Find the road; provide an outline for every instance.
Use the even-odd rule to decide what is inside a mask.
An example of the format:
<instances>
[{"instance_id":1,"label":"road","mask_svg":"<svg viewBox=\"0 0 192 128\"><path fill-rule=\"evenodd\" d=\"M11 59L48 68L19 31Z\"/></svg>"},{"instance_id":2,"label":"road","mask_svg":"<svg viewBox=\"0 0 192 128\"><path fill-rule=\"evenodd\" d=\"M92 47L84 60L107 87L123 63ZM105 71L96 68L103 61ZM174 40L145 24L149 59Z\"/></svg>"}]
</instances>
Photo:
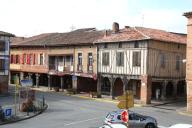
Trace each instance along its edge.
<instances>
[{"instance_id":1,"label":"road","mask_svg":"<svg viewBox=\"0 0 192 128\"><path fill-rule=\"evenodd\" d=\"M1 126L1 128L97 128L103 124L103 120L108 112L112 111L117 109L116 105L112 103L98 101L80 98L76 97L66 96L56 93L39 92L37 97L41 97L44 95L45 99L49 106L47 110L42 114L30 119L15 123ZM192 117L181 115L176 112L177 111L157 108L151 107L137 107L132 109L134 111L139 112L137 113L148 115L156 118L160 127L167 127L173 124L178 123L192 123Z\"/></svg>"}]
</instances>

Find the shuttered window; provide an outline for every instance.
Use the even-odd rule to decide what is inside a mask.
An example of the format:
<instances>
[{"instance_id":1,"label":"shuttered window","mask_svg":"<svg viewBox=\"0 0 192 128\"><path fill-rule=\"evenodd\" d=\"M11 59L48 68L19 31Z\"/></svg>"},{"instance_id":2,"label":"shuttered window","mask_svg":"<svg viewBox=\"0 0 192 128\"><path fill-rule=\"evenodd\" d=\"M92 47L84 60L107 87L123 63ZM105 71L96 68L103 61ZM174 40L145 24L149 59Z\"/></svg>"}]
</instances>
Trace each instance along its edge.
<instances>
[{"instance_id":1,"label":"shuttered window","mask_svg":"<svg viewBox=\"0 0 192 128\"><path fill-rule=\"evenodd\" d=\"M133 66L141 66L141 52L133 52Z\"/></svg>"},{"instance_id":2,"label":"shuttered window","mask_svg":"<svg viewBox=\"0 0 192 128\"><path fill-rule=\"evenodd\" d=\"M20 61L20 56L18 55L16 55L16 64L19 64L20 63L19 59Z\"/></svg>"},{"instance_id":3,"label":"shuttered window","mask_svg":"<svg viewBox=\"0 0 192 128\"><path fill-rule=\"evenodd\" d=\"M165 68L165 54L161 53L160 56L160 66L161 68Z\"/></svg>"},{"instance_id":4,"label":"shuttered window","mask_svg":"<svg viewBox=\"0 0 192 128\"><path fill-rule=\"evenodd\" d=\"M5 42L4 41L0 41L0 51L5 51Z\"/></svg>"},{"instance_id":5,"label":"shuttered window","mask_svg":"<svg viewBox=\"0 0 192 128\"><path fill-rule=\"evenodd\" d=\"M25 54L23 54L23 64L26 64L27 63L26 59L27 61L27 55Z\"/></svg>"},{"instance_id":6,"label":"shuttered window","mask_svg":"<svg viewBox=\"0 0 192 128\"><path fill-rule=\"evenodd\" d=\"M176 56L176 70L178 70L179 72L180 68L180 56Z\"/></svg>"},{"instance_id":7,"label":"shuttered window","mask_svg":"<svg viewBox=\"0 0 192 128\"><path fill-rule=\"evenodd\" d=\"M109 52L103 52L102 57L102 64L105 66L109 66Z\"/></svg>"},{"instance_id":8,"label":"shuttered window","mask_svg":"<svg viewBox=\"0 0 192 128\"><path fill-rule=\"evenodd\" d=\"M82 53L78 53L78 65L82 65Z\"/></svg>"},{"instance_id":9,"label":"shuttered window","mask_svg":"<svg viewBox=\"0 0 192 128\"><path fill-rule=\"evenodd\" d=\"M88 53L88 63L89 67L91 65L93 65L93 57L92 53Z\"/></svg>"},{"instance_id":10,"label":"shuttered window","mask_svg":"<svg viewBox=\"0 0 192 128\"><path fill-rule=\"evenodd\" d=\"M116 65L119 66L124 66L124 52L117 52L116 55Z\"/></svg>"},{"instance_id":11,"label":"shuttered window","mask_svg":"<svg viewBox=\"0 0 192 128\"><path fill-rule=\"evenodd\" d=\"M40 65L43 65L44 63L44 55L42 54L40 54Z\"/></svg>"},{"instance_id":12,"label":"shuttered window","mask_svg":"<svg viewBox=\"0 0 192 128\"><path fill-rule=\"evenodd\" d=\"M5 63L5 60L4 59L0 59L0 71L4 71L5 69L5 65L4 67Z\"/></svg>"}]
</instances>

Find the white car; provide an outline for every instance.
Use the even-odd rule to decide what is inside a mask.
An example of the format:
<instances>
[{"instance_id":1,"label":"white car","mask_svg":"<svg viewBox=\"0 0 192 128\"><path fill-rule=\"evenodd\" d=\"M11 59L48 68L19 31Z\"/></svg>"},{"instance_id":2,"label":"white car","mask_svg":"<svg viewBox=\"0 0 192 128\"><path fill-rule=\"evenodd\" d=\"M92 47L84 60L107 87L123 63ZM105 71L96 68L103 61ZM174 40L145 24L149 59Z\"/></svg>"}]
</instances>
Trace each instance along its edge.
<instances>
[{"instance_id":1,"label":"white car","mask_svg":"<svg viewBox=\"0 0 192 128\"><path fill-rule=\"evenodd\" d=\"M121 124L112 124L108 125L110 124L106 124L100 127L101 128L127 128L125 125Z\"/></svg>"},{"instance_id":2,"label":"white car","mask_svg":"<svg viewBox=\"0 0 192 128\"><path fill-rule=\"evenodd\" d=\"M176 124L174 125L173 125L170 127L168 128L192 128L192 125L190 124Z\"/></svg>"}]
</instances>

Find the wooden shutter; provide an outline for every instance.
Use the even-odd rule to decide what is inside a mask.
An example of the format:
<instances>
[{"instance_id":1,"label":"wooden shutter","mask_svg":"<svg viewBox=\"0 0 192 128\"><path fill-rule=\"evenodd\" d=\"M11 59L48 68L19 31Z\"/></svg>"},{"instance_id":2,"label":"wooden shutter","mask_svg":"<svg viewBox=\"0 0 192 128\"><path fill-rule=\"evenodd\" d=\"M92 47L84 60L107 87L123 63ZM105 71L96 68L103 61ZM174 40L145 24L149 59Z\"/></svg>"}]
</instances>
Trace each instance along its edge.
<instances>
[{"instance_id":1,"label":"wooden shutter","mask_svg":"<svg viewBox=\"0 0 192 128\"><path fill-rule=\"evenodd\" d=\"M30 64L30 54L27 54L27 64Z\"/></svg>"},{"instance_id":2,"label":"wooden shutter","mask_svg":"<svg viewBox=\"0 0 192 128\"><path fill-rule=\"evenodd\" d=\"M33 65L35 65L36 61L36 56L37 55L33 54Z\"/></svg>"},{"instance_id":3,"label":"wooden shutter","mask_svg":"<svg viewBox=\"0 0 192 128\"><path fill-rule=\"evenodd\" d=\"M18 55L18 64L20 64L20 55Z\"/></svg>"}]
</instances>

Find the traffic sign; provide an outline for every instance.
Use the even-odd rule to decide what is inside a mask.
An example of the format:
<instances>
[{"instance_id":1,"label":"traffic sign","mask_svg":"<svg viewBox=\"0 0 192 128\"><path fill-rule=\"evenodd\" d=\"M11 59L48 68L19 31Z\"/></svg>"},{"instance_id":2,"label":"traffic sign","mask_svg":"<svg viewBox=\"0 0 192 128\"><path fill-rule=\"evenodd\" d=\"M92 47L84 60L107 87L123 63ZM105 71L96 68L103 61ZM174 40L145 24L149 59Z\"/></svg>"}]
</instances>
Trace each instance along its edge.
<instances>
[{"instance_id":1,"label":"traffic sign","mask_svg":"<svg viewBox=\"0 0 192 128\"><path fill-rule=\"evenodd\" d=\"M133 107L134 107L134 103L131 101L126 101L128 102L124 101L120 101L117 106L118 108L123 109L127 109Z\"/></svg>"},{"instance_id":2,"label":"traffic sign","mask_svg":"<svg viewBox=\"0 0 192 128\"><path fill-rule=\"evenodd\" d=\"M12 115L12 109L11 108L7 108L4 110L4 114L5 118L10 118Z\"/></svg>"},{"instance_id":3,"label":"traffic sign","mask_svg":"<svg viewBox=\"0 0 192 128\"><path fill-rule=\"evenodd\" d=\"M121 119L123 122L128 123L129 118L128 113L128 112L129 111L125 110L121 113Z\"/></svg>"},{"instance_id":4,"label":"traffic sign","mask_svg":"<svg viewBox=\"0 0 192 128\"><path fill-rule=\"evenodd\" d=\"M117 106L117 107L121 109L127 109L133 107L134 107L134 102L133 93L130 91L125 91L127 92L123 95L116 98L120 101Z\"/></svg>"}]
</instances>

